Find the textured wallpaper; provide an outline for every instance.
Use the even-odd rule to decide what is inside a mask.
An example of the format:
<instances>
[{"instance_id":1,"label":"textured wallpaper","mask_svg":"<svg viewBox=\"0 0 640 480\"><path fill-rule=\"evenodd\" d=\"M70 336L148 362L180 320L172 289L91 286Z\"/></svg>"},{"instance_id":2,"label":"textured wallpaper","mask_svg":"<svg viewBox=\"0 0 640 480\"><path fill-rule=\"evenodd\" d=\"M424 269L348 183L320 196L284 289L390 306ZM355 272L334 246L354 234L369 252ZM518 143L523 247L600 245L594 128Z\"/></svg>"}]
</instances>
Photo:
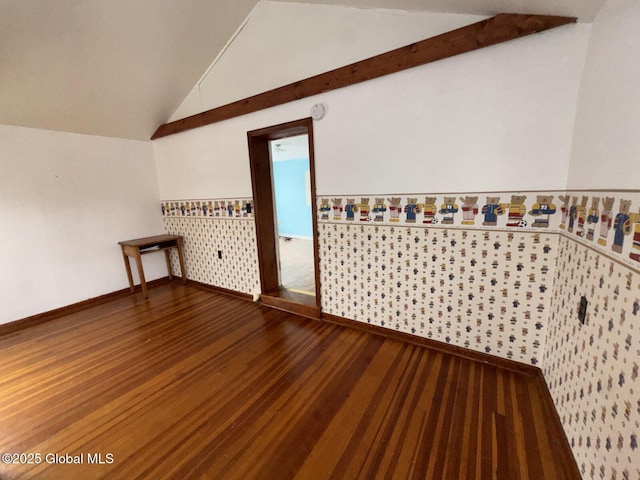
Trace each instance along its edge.
<instances>
[{"instance_id":1,"label":"textured wallpaper","mask_svg":"<svg viewBox=\"0 0 640 480\"><path fill-rule=\"evenodd\" d=\"M638 378L640 365L640 274L590 248L563 236L559 242L558 265L555 276L545 352L542 363L543 371L575 456L585 479L640 479L640 451L637 446L640 434L640 382ZM577 319L578 301L583 294L589 301L587 321L583 326Z\"/></svg>"},{"instance_id":2,"label":"textured wallpaper","mask_svg":"<svg viewBox=\"0 0 640 480\"><path fill-rule=\"evenodd\" d=\"M555 268L558 237L553 234L522 232L490 232L363 224L319 224L322 307L323 312L404 332L535 365L540 362L544 342L551 288Z\"/></svg>"},{"instance_id":3,"label":"textured wallpaper","mask_svg":"<svg viewBox=\"0 0 640 480\"><path fill-rule=\"evenodd\" d=\"M188 218L165 218L165 228L168 234L182 235L184 239L184 251L186 275L188 279L215 286L244 293L251 294L260 291L259 271L257 258L255 226L254 222L242 219ZM177 254L173 249L171 253L172 268L177 274L180 270ZM218 257L219 250L222 258Z\"/></svg>"}]
</instances>

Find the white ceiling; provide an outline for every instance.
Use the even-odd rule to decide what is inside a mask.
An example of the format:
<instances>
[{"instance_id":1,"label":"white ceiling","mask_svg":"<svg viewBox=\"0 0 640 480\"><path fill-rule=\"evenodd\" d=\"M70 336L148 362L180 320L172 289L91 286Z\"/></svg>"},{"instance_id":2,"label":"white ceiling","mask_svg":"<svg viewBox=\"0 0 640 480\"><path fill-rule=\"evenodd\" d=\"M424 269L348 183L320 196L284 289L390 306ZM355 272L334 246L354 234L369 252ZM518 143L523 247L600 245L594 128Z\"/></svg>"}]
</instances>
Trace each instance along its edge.
<instances>
[{"instance_id":1,"label":"white ceiling","mask_svg":"<svg viewBox=\"0 0 640 480\"><path fill-rule=\"evenodd\" d=\"M257 4L256 0L0 0L0 124L145 140L149 138L157 127L168 120ZM369 8L382 8L490 15L501 12L550 14L578 16L581 21L591 22L606 0L295 0L299 3L330 4Z\"/></svg>"},{"instance_id":2,"label":"white ceiling","mask_svg":"<svg viewBox=\"0 0 640 480\"><path fill-rule=\"evenodd\" d=\"M148 140L158 126L168 119L254 6L256 0L0 0L0 124L6 124L117 137Z\"/></svg>"},{"instance_id":3,"label":"white ceiling","mask_svg":"<svg viewBox=\"0 0 640 480\"><path fill-rule=\"evenodd\" d=\"M278 0L283 2L298 3L325 4L341 5L364 8L380 8L406 10L412 10L481 15L495 15L501 13L522 13L571 16L578 17L581 22L591 22L607 0Z\"/></svg>"}]
</instances>

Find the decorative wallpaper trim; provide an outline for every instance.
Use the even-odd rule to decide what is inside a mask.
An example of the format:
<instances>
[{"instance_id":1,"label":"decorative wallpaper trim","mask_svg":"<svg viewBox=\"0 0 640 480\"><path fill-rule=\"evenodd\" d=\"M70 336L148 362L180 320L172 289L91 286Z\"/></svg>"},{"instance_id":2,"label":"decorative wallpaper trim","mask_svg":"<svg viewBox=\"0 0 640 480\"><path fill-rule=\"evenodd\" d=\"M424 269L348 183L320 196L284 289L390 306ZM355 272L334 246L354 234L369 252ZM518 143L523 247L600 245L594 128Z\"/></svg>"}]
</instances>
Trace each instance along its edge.
<instances>
[{"instance_id":1,"label":"decorative wallpaper trim","mask_svg":"<svg viewBox=\"0 0 640 480\"><path fill-rule=\"evenodd\" d=\"M563 212L563 222L559 225L559 229L578 241L622 262L623 264L638 270L640 266L640 193L624 192L599 193L581 192L577 193L569 191L566 195L568 199L565 203L566 213Z\"/></svg>"},{"instance_id":2,"label":"decorative wallpaper trim","mask_svg":"<svg viewBox=\"0 0 640 480\"><path fill-rule=\"evenodd\" d=\"M401 225L430 228L435 227L492 230L562 232L594 247L633 268L640 268L640 192L636 191L540 191L530 192L510 192L456 194L429 194L393 196L389 195L319 197L318 202L318 223L336 223L355 224L372 222L381 225Z\"/></svg>"},{"instance_id":3,"label":"decorative wallpaper trim","mask_svg":"<svg viewBox=\"0 0 640 480\"><path fill-rule=\"evenodd\" d=\"M587 192L592 193L640 193L640 189L572 189L568 190L548 189L536 189L534 190L518 190L517 192L525 195L532 194L556 194L559 192L564 193L568 192L583 193ZM428 193L430 195L441 196L445 195L450 196L461 196L471 194L467 191L436 191ZM517 191L511 189L506 190L497 190L475 191L472 193L478 195L511 194ZM408 196L412 197L417 196L424 195L424 193L416 192L391 193L387 192L385 196ZM377 193L365 193L361 192L356 194L352 193L353 196L366 196L373 197ZM342 194L333 193L329 194L323 194L318 196L329 198L339 196Z\"/></svg>"},{"instance_id":4,"label":"decorative wallpaper trim","mask_svg":"<svg viewBox=\"0 0 640 480\"><path fill-rule=\"evenodd\" d=\"M407 224L426 227L436 226L472 228L484 228L503 227L536 230L559 226L559 220L554 216L558 210L553 201L561 192L535 192L519 193L515 192L510 194L499 193L484 195L477 193L460 195L432 195L428 194L400 196L377 195L373 196L357 196L353 195L329 198L321 197L318 203L319 221L346 222L371 222L379 224ZM535 202L525 202L532 194L536 197Z\"/></svg>"},{"instance_id":5,"label":"decorative wallpaper trim","mask_svg":"<svg viewBox=\"0 0 640 480\"><path fill-rule=\"evenodd\" d=\"M238 219L243 218L245 219L254 217L253 202L252 198L235 198L233 199L211 199L168 201L166 200L161 202L161 209L163 217L204 217L215 218Z\"/></svg>"}]
</instances>

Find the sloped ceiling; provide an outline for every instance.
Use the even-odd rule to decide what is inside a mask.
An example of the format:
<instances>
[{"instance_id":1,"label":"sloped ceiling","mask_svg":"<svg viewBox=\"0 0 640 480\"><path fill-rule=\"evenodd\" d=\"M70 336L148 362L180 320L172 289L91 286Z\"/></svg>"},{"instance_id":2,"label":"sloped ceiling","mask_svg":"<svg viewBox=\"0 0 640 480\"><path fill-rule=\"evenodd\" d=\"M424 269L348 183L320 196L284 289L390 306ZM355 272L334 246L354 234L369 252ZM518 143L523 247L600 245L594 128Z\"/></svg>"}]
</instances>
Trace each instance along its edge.
<instances>
[{"instance_id":1,"label":"sloped ceiling","mask_svg":"<svg viewBox=\"0 0 640 480\"><path fill-rule=\"evenodd\" d=\"M156 128L167 120L258 1L256 0L0 0L0 124L4 124L107 136L148 140Z\"/></svg>"},{"instance_id":2,"label":"sloped ceiling","mask_svg":"<svg viewBox=\"0 0 640 480\"><path fill-rule=\"evenodd\" d=\"M242 25L258 1L246 0L0 0L0 124L12 125L98 135L147 140L159 125L166 123ZM489 15L502 12L551 14L577 16L582 21L591 22L606 0L299 0L293 3L335 4L353 7L432 11L466 14ZM286 52L278 52L279 61L286 57ZM286 84L300 78L288 78Z\"/></svg>"},{"instance_id":3,"label":"sloped ceiling","mask_svg":"<svg viewBox=\"0 0 640 480\"><path fill-rule=\"evenodd\" d=\"M334 5L317 5L277 2L261 2L254 9L240 32L228 45L172 117L171 121L180 119L316 75L419 41L483 20L487 16L403 11L384 9L359 9Z\"/></svg>"},{"instance_id":4,"label":"sloped ceiling","mask_svg":"<svg viewBox=\"0 0 640 480\"><path fill-rule=\"evenodd\" d=\"M468 14L492 16L501 13L515 13L568 16L578 17L581 22L591 22L607 0L279 0L292 3L327 4L349 6L363 8L377 8L396 9L412 11L430 11L434 12Z\"/></svg>"}]
</instances>

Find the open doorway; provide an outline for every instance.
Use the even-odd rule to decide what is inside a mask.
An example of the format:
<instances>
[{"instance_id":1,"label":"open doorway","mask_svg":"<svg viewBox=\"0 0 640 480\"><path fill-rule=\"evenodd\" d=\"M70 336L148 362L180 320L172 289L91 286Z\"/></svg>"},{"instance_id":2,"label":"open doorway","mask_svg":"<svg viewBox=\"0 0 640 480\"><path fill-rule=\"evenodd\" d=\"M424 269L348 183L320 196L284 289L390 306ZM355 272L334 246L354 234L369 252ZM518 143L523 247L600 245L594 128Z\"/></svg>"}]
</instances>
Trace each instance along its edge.
<instances>
[{"instance_id":1,"label":"open doorway","mask_svg":"<svg viewBox=\"0 0 640 480\"><path fill-rule=\"evenodd\" d=\"M311 192L308 135L304 134L270 141L271 162L275 207L276 229L278 237L278 251L280 287L288 291L315 296L315 279L312 210L311 205Z\"/></svg>"},{"instance_id":2,"label":"open doorway","mask_svg":"<svg viewBox=\"0 0 640 480\"><path fill-rule=\"evenodd\" d=\"M316 207L312 120L309 118L248 132L248 137L256 226L261 286L261 302L308 316L319 317L320 309Z\"/></svg>"}]
</instances>

